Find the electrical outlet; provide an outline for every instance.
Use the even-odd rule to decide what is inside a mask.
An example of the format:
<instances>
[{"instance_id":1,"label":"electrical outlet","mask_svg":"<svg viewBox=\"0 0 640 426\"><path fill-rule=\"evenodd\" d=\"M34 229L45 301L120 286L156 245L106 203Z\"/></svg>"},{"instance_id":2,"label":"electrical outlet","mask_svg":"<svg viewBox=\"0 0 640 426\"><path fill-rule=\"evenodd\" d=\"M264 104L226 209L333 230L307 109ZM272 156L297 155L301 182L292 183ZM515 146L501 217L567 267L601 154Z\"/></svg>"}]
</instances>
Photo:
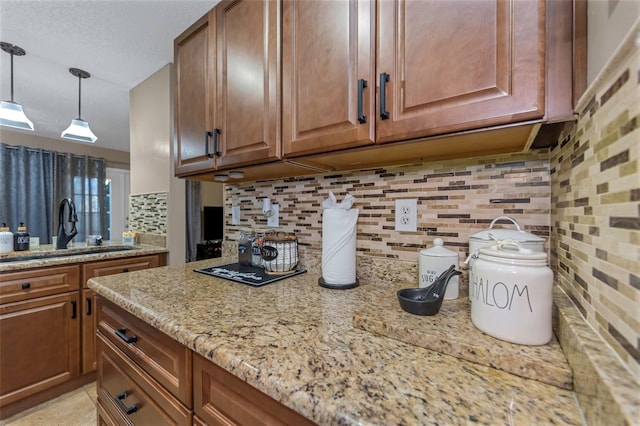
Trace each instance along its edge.
<instances>
[{"instance_id":1,"label":"electrical outlet","mask_svg":"<svg viewBox=\"0 0 640 426\"><path fill-rule=\"evenodd\" d=\"M240 223L241 215L240 206L232 206L232 219L231 224L234 225L239 225Z\"/></svg>"},{"instance_id":2,"label":"electrical outlet","mask_svg":"<svg viewBox=\"0 0 640 426\"><path fill-rule=\"evenodd\" d=\"M275 228L279 227L279 205L277 204L271 204L271 207L272 215L267 218L267 226L270 227L275 227Z\"/></svg>"},{"instance_id":3,"label":"electrical outlet","mask_svg":"<svg viewBox=\"0 0 640 426\"><path fill-rule=\"evenodd\" d=\"M395 202L395 231L413 232L417 232L417 199L397 199Z\"/></svg>"}]
</instances>

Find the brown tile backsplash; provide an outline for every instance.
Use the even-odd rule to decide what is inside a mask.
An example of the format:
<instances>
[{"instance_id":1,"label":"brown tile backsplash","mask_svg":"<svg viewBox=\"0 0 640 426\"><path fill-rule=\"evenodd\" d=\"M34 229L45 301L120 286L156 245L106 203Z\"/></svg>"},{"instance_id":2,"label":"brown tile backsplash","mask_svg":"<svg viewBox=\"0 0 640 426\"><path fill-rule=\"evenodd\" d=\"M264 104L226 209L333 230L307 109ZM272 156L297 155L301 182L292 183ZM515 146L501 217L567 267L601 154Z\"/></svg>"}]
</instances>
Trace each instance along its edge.
<instances>
[{"instance_id":1,"label":"brown tile backsplash","mask_svg":"<svg viewBox=\"0 0 640 426\"><path fill-rule=\"evenodd\" d=\"M629 55L595 90L595 95L579 113L579 120L569 133L561 136L561 142L551 152L551 167L552 218L551 243L552 263L555 267L556 281L568 294L587 321L613 349L636 381L640 384L640 325L640 288L637 278L640 274L640 179L637 165L640 160L640 131L636 124L640 109L640 88L635 80L628 77L636 74L640 65L640 51L636 46Z\"/></svg>"},{"instance_id":2,"label":"brown tile backsplash","mask_svg":"<svg viewBox=\"0 0 640 426\"><path fill-rule=\"evenodd\" d=\"M486 228L495 217L506 215L513 217L528 231L549 238L550 190L550 179L548 151L461 160L456 160L388 168L380 168L278 181L245 183L226 187L226 214L229 224L231 207L237 204L241 209L242 222L240 226L227 225L227 238L235 239L237 229L248 226L264 227L267 221L260 213L263 198L268 197L280 206L280 226L283 231L297 233L301 246L321 251L322 243L321 234L322 224L321 205L331 189L340 201L347 193L357 198L353 208L359 208L357 252L362 255L391 258L416 262L419 249L432 245L434 237L442 237L448 248L458 251L462 260L467 257L469 235ZM418 232L412 233L395 231L395 199L418 199Z\"/></svg>"}]
</instances>

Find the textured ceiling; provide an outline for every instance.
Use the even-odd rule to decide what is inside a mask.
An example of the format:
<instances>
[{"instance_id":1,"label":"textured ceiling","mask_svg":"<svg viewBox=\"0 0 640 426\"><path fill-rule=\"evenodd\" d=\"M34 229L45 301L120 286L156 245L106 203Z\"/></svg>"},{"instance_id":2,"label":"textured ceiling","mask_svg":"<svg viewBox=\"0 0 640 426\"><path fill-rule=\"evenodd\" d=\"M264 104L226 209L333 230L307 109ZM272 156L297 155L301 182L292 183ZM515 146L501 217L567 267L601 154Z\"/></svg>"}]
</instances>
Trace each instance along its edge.
<instances>
[{"instance_id":1,"label":"textured ceiling","mask_svg":"<svg viewBox=\"0 0 640 426\"><path fill-rule=\"evenodd\" d=\"M26 56L14 57L14 100L23 105L26 114L34 124L36 135L56 139L78 113L78 79L69 73L70 66L90 72L91 78L82 80L82 115L98 138L95 146L129 152L129 90L171 61L173 56L173 39L219 2L212 0L163 0L113 1L97 0L46 0L36 1L14 0L0 0L0 41L16 44L26 50ZM0 51L0 96L2 100L10 100L10 54Z\"/></svg>"}]
</instances>

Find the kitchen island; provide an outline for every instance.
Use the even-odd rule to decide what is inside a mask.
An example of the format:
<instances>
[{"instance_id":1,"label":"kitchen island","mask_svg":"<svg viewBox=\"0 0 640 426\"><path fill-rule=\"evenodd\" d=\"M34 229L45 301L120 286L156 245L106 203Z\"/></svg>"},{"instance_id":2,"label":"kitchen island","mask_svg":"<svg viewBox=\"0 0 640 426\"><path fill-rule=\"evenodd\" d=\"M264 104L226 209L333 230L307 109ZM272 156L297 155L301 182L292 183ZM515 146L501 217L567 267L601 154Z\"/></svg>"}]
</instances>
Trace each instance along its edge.
<instances>
[{"instance_id":1,"label":"kitchen island","mask_svg":"<svg viewBox=\"0 0 640 426\"><path fill-rule=\"evenodd\" d=\"M98 294L282 404L318 424L467 424L582 424L581 413L573 392L381 336L353 327L353 316L364 308L370 309L391 297L403 285L385 286L363 282L358 288L341 291L322 288L317 284L318 274L308 273L256 288L196 273L192 269L234 262L224 258L134 272L124 275L92 278L88 286Z\"/></svg>"}]
</instances>

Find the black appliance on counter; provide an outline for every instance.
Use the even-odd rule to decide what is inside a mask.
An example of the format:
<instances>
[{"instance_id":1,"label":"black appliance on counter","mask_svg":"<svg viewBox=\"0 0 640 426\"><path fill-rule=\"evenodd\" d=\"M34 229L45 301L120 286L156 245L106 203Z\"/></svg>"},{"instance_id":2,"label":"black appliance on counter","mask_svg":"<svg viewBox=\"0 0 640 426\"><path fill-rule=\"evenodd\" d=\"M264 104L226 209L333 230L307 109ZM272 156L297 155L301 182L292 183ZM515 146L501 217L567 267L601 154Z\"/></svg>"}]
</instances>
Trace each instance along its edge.
<instances>
[{"instance_id":1,"label":"black appliance on counter","mask_svg":"<svg viewBox=\"0 0 640 426\"><path fill-rule=\"evenodd\" d=\"M196 260L201 260L205 259L218 258L222 256L222 240L216 241L208 241L202 244L197 244Z\"/></svg>"}]
</instances>

